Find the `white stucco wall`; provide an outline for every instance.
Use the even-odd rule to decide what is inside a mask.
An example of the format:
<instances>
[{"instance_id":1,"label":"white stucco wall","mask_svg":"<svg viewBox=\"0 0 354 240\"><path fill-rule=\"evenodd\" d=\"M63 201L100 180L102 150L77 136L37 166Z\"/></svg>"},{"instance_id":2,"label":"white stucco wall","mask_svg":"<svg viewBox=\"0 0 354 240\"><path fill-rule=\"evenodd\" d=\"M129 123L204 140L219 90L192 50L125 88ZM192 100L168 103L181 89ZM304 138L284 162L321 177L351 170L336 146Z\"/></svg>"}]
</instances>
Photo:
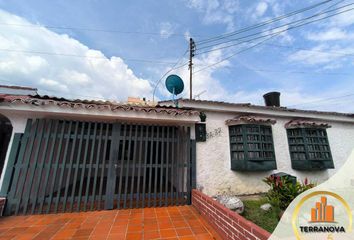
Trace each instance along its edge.
<instances>
[{"instance_id":1,"label":"white stucco wall","mask_svg":"<svg viewBox=\"0 0 354 240\"><path fill-rule=\"evenodd\" d=\"M230 169L231 165L228 127L225 123L225 120L233 118L241 113L206 112L207 116L206 127L208 133L213 132L215 133L215 129L221 129L220 134L214 134L204 142L197 142L197 186L203 189L206 194L211 195L223 192L229 192L235 194L251 194L268 191L267 185L262 182L263 178L275 172L285 172L297 176L299 180L303 180L307 177L310 180L319 183L327 179L337 171L344 163L354 148L354 124L341 122L327 121L332 127L327 129L328 137L335 166L335 169L319 171L296 171L291 168L291 162L288 145L286 130L283 125L292 119L291 117L271 117L278 121L272 127L274 144L277 166L277 170L261 172L237 172Z\"/></svg>"}]
</instances>

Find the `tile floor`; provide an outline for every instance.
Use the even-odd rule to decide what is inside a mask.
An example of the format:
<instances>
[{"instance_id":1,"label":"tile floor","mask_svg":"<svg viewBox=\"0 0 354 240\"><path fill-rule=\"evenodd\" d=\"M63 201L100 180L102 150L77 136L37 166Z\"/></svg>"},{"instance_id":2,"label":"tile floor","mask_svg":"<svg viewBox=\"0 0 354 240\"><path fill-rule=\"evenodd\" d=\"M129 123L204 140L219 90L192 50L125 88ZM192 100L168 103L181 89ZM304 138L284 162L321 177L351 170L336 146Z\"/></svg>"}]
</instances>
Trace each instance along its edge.
<instances>
[{"instance_id":1,"label":"tile floor","mask_svg":"<svg viewBox=\"0 0 354 240\"><path fill-rule=\"evenodd\" d=\"M88 239L178 239L221 239L214 230L198 213L192 206L178 206L174 207L154 208L123 210L100 211L92 212L55 214L45 215L19 216L5 217L0 218L0 240L5 239Z\"/></svg>"}]
</instances>

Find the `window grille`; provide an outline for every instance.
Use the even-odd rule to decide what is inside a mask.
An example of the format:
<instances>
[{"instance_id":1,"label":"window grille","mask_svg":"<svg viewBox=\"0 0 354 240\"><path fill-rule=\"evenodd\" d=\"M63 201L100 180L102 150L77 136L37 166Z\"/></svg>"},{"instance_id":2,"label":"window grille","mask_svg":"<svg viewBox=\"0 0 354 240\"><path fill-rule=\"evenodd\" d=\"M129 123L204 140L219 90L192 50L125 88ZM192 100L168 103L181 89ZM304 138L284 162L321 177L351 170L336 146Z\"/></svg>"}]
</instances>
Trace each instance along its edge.
<instances>
[{"instance_id":1,"label":"window grille","mask_svg":"<svg viewBox=\"0 0 354 240\"><path fill-rule=\"evenodd\" d=\"M271 126L265 125L244 124L242 125L237 125L229 126L230 145L231 159L231 169L238 171L264 171L269 170L276 169L276 163L273 143L272 130Z\"/></svg>"},{"instance_id":2,"label":"window grille","mask_svg":"<svg viewBox=\"0 0 354 240\"><path fill-rule=\"evenodd\" d=\"M287 129L289 148L292 164L292 169L305 170L318 170L323 169L334 168L334 166L330 148L327 135L326 129L322 128L296 128L292 129Z\"/></svg>"}]
</instances>

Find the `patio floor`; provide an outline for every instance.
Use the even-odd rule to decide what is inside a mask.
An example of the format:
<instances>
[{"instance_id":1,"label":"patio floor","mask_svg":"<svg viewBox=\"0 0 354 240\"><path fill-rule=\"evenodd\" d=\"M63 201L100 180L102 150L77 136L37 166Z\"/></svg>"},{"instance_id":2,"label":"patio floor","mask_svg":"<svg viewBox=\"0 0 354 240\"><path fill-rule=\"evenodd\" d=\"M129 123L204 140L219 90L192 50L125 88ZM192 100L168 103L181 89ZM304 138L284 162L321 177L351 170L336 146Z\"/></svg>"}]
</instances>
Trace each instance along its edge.
<instances>
[{"instance_id":1,"label":"patio floor","mask_svg":"<svg viewBox=\"0 0 354 240\"><path fill-rule=\"evenodd\" d=\"M192 206L178 206L174 207L152 208L87 212L24 216L18 216L4 217L0 218L0 239L86 239L176 239L221 239L214 230L198 213Z\"/></svg>"}]
</instances>

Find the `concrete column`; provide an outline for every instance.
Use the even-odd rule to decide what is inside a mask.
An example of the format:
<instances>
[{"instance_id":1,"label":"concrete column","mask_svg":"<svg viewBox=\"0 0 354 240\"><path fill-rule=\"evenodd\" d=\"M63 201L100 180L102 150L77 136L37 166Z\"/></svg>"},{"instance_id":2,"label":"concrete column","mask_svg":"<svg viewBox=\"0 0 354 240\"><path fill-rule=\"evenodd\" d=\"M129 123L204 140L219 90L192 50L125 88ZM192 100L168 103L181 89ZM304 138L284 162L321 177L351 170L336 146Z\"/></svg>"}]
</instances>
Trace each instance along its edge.
<instances>
[{"instance_id":1,"label":"concrete column","mask_svg":"<svg viewBox=\"0 0 354 240\"><path fill-rule=\"evenodd\" d=\"M9 142L5 159L4 164L2 171L0 182L0 189L1 189L5 172L7 168L7 165L9 157L10 151L12 147L14 135L16 133L22 133L24 132L27 121L27 118L23 116L15 114L9 114L11 113L6 114L0 113L9 119L11 123L13 128L10 141Z\"/></svg>"}]
</instances>

